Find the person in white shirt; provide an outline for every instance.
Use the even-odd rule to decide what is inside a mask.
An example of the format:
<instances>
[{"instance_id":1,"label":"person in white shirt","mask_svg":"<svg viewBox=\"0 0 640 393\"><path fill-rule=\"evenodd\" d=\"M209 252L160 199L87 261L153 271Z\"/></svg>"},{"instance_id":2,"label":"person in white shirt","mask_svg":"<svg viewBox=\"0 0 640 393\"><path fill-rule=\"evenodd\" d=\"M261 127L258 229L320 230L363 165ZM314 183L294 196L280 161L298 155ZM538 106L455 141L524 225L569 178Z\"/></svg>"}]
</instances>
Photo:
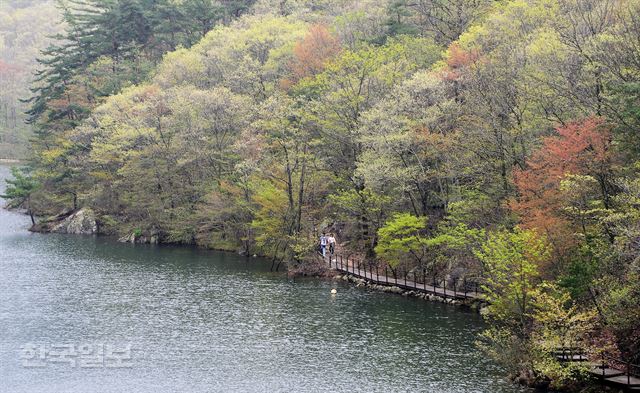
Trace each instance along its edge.
<instances>
[{"instance_id":1,"label":"person in white shirt","mask_svg":"<svg viewBox=\"0 0 640 393\"><path fill-rule=\"evenodd\" d=\"M329 247L329 251L330 255L332 255L336 252L335 251L336 240L333 234L330 234L327 240L328 242Z\"/></svg>"}]
</instances>

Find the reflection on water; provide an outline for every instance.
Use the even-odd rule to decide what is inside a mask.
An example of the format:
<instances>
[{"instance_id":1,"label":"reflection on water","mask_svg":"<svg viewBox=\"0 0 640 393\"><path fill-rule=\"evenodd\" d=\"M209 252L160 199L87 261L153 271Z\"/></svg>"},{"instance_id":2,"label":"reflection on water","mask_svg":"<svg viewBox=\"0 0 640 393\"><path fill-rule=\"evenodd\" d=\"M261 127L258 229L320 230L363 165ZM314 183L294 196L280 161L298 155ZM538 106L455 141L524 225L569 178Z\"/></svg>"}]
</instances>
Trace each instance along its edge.
<instances>
[{"instance_id":1,"label":"reflection on water","mask_svg":"<svg viewBox=\"0 0 640 393\"><path fill-rule=\"evenodd\" d=\"M288 279L283 274L269 272L270 264L260 259L188 248L119 244L110 239L78 236L30 234L27 230L29 218L0 209L0 390L10 392L76 392L295 391L375 392L406 391L443 392L514 392L518 389L500 379L500 370L474 350L474 339L482 325L479 317L447 306L360 289L337 282L308 279ZM130 367L83 366L52 362L53 354L45 354L44 367L24 368L21 347L29 343L47 348L53 345L96 343L121 347L131 344ZM8 176L8 168L0 166L0 177ZM330 295L331 287L338 287L338 295Z\"/></svg>"}]
</instances>

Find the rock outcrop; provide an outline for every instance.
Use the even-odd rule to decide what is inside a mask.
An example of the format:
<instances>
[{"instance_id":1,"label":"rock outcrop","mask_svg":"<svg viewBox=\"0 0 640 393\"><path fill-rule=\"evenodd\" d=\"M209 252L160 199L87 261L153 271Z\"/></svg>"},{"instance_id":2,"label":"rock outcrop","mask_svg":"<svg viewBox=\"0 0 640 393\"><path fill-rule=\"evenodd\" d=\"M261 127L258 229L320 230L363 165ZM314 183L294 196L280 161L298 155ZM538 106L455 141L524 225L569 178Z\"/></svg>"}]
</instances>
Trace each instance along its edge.
<instances>
[{"instance_id":1,"label":"rock outcrop","mask_svg":"<svg viewBox=\"0 0 640 393\"><path fill-rule=\"evenodd\" d=\"M145 231L139 233L133 232L128 235L120 237L118 240L119 242L128 243L151 244L159 244L159 236L158 232L154 231L149 232Z\"/></svg>"},{"instance_id":2,"label":"rock outcrop","mask_svg":"<svg viewBox=\"0 0 640 393\"><path fill-rule=\"evenodd\" d=\"M33 232L46 232L72 234L92 235L98 233L98 227L95 214L90 208L83 208L78 210L64 213L35 224L31 229Z\"/></svg>"}]
</instances>

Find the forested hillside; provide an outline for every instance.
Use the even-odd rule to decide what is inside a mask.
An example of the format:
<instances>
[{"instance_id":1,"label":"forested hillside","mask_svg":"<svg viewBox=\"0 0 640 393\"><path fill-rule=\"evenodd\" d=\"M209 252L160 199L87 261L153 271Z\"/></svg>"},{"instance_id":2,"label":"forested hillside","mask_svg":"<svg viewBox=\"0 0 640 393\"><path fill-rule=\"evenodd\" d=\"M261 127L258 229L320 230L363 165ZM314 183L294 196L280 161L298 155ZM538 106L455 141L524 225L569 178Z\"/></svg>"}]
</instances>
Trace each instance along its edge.
<instances>
[{"instance_id":1,"label":"forested hillside","mask_svg":"<svg viewBox=\"0 0 640 393\"><path fill-rule=\"evenodd\" d=\"M343 252L356 253L377 264L427 271L430 276L481 279L485 287L490 325L480 345L523 380L567 386L582 378L580 365L562 366L551 355L556 347L572 346L640 363L640 96L640 0L578 0L261 1L251 2L112 0L70 4L64 15L68 30L40 59L40 76L31 102L30 119L38 131L27 176L35 180L15 198L42 216L88 207L96 213L101 232L266 255L298 269L315 262L319 234L334 231Z\"/></svg>"},{"instance_id":2,"label":"forested hillside","mask_svg":"<svg viewBox=\"0 0 640 393\"><path fill-rule=\"evenodd\" d=\"M31 129L25 122L27 118L25 113L29 106L21 101L30 97L29 87L37 66L36 59L39 55L39 51L45 48L51 40L50 36L62 31L64 27L59 18L59 13L52 1L3 0L0 4L0 159L5 158L13 159L26 157L27 147Z\"/></svg>"}]
</instances>

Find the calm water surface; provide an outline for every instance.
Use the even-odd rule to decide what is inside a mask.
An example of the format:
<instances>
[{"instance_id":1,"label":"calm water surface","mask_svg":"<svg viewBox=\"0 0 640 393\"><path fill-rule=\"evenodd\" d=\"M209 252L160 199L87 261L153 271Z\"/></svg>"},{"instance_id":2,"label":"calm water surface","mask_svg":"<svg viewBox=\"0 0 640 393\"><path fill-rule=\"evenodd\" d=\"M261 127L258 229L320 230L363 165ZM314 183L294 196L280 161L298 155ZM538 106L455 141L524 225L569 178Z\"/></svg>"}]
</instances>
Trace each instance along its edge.
<instances>
[{"instance_id":1,"label":"calm water surface","mask_svg":"<svg viewBox=\"0 0 640 393\"><path fill-rule=\"evenodd\" d=\"M26 216L0 209L0 391L5 392L311 392L517 392L517 388L502 380L500 369L476 352L473 341L483 325L478 315L437 304L374 292L336 282L307 279L287 279L283 274L269 272L269 263L257 258L248 259L232 254L192 249L121 244L109 239L77 236L32 234L26 231L30 221ZM23 346L30 343L46 349L54 345L111 344L117 349L131 344L129 368L103 366L88 368L50 361L53 355L45 353L41 368L24 367ZM0 165L0 178L8 177L8 168ZM336 297L329 294L332 287L339 288Z\"/></svg>"}]
</instances>

